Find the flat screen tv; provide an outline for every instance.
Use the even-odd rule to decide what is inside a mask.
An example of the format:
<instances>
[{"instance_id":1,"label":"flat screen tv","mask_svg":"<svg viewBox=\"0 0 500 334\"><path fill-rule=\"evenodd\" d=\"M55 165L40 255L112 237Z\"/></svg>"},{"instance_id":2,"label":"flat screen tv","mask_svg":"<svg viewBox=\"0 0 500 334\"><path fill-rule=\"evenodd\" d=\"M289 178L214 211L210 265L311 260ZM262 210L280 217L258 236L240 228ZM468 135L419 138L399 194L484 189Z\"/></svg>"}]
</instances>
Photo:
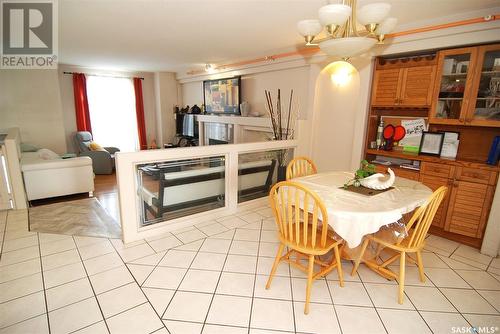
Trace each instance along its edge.
<instances>
[{"instance_id":1,"label":"flat screen tv","mask_svg":"<svg viewBox=\"0 0 500 334\"><path fill-rule=\"evenodd\" d=\"M235 114L240 115L241 85L241 76L236 77L203 81L205 112L211 114Z\"/></svg>"}]
</instances>

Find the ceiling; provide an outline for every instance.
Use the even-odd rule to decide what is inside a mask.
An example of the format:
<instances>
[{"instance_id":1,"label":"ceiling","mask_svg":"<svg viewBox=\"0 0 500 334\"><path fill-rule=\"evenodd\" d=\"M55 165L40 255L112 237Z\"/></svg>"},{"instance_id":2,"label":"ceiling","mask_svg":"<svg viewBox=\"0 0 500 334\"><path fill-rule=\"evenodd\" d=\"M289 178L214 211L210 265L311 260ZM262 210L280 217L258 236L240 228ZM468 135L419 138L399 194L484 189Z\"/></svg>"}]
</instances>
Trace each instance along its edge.
<instances>
[{"instance_id":1,"label":"ceiling","mask_svg":"<svg viewBox=\"0 0 500 334\"><path fill-rule=\"evenodd\" d=\"M302 39L296 31L296 24L300 19L317 17L317 10L329 1L322 0L139 0L61 0L59 4L59 57L60 63L115 70L180 71L199 68L208 63L220 64L239 59L247 59L292 50L302 45ZM499 6L500 0L382 0L393 4L391 15L397 17L400 25L410 25L422 21ZM359 5L378 1L360 0Z\"/></svg>"}]
</instances>

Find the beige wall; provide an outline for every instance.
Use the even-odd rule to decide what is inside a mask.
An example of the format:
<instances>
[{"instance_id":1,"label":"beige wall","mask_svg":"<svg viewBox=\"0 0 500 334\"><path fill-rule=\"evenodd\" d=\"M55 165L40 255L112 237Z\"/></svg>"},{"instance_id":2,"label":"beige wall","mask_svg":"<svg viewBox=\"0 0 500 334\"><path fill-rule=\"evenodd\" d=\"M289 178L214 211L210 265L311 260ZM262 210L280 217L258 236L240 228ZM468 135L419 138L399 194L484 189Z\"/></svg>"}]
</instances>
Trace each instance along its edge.
<instances>
[{"instance_id":1,"label":"beige wall","mask_svg":"<svg viewBox=\"0 0 500 334\"><path fill-rule=\"evenodd\" d=\"M66 144L58 76L57 70L0 70L0 123L2 128L20 127L22 141L32 143L38 146L48 148L58 153L64 153L66 149Z\"/></svg>"},{"instance_id":2,"label":"beige wall","mask_svg":"<svg viewBox=\"0 0 500 334\"><path fill-rule=\"evenodd\" d=\"M179 104L178 83L175 76L175 73L167 72L156 72L154 75L154 83L156 95L155 94L156 113L157 117L160 121L156 124L158 136L157 143L162 146L165 143L173 143L176 132L174 113L174 107Z\"/></svg>"},{"instance_id":3,"label":"beige wall","mask_svg":"<svg viewBox=\"0 0 500 334\"><path fill-rule=\"evenodd\" d=\"M65 72L81 72L91 74L111 75L133 77L143 77L143 87L144 109L148 144L157 137L156 120L156 115L154 78L154 74L150 72L129 72L105 71L85 68L69 65L59 65L59 80L61 92L61 97L63 120L68 153L69 152L75 152L73 135L76 131L76 121L73 90L72 75L62 73Z\"/></svg>"}]
</instances>

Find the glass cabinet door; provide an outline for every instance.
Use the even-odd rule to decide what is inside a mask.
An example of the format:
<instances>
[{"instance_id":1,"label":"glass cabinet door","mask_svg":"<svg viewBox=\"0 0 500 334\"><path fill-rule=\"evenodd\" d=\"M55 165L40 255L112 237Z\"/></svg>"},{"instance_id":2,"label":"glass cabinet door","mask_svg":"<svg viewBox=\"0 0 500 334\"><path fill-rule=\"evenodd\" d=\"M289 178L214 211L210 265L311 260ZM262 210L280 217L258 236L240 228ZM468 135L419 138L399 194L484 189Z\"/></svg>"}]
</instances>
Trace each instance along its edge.
<instances>
[{"instance_id":1,"label":"glass cabinet door","mask_svg":"<svg viewBox=\"0 0 500 334\"><path fill-rule=\"evenodd\" d=\"M478 58L478 66L476 70L477 74L474 83L472 91L475 97L471 102L469 115L465 121L473 125L494 126L500 126L500 44L479 47Z\"/></svg>"},{"instance_id":2,"label":"glass cabinet door","mask_svg":"<svg viewBox=\"0 0 500 334\"><path fill-rule=\"evenodd\" d=\"M462 48L464 49L446 50L439 53L438 66L437 81L431 114L431 122L435 123L450 124L460 124L465 123L465 115L468 109L468 103L470 92L470 87L472 79L477 50L476 48Z\"/></svg>"}]
</instances>

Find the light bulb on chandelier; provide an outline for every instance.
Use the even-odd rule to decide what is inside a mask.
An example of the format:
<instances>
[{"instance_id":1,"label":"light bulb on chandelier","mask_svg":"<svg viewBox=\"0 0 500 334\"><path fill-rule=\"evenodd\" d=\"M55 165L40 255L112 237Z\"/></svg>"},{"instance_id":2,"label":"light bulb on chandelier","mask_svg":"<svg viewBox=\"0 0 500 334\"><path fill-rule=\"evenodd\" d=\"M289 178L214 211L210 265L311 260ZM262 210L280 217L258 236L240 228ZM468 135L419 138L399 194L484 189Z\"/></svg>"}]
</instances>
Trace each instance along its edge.
<instances>
[{"instance_id":1,"label":"light bulb on chandelier","mask_svg":"<svg viewBox=\"0 0 500 334\"><path fill-rule=\"evenodd\" d=\"M390 33L395 27L397 23L397 18L387 17L391 8L390 4L381 2L368 4L357 9L357 0L343 0L341 4L331 4L321 7L318 12L318 20L310 19L298 22L297 27L299 32L304 38L306 42L306 46L318 45L322 51L331 56L337 56L343 58L348 58L363 53L372 47L378 42L379 44L383 43L386 34ZM313 42L322 31L325 26L327 33L327 37L322 39L316 44ZM358 23L366 28L362 31L358 31L357 27Z\"/></svg>"},{"instance_id":2,"label":"light bulb on chandelier","mask_svg":"<svg viewBox=\"0 0 500 334\"><path fill-rule=\"evenodd\" d=\"M356 68L348 62L343 60L344 61L337 61L332 63L328 65L325 69L330 76L331 81L337 86L344 86L348 84L351 80L353 75L356 71Z\"/></svg>"}]
</instances>

